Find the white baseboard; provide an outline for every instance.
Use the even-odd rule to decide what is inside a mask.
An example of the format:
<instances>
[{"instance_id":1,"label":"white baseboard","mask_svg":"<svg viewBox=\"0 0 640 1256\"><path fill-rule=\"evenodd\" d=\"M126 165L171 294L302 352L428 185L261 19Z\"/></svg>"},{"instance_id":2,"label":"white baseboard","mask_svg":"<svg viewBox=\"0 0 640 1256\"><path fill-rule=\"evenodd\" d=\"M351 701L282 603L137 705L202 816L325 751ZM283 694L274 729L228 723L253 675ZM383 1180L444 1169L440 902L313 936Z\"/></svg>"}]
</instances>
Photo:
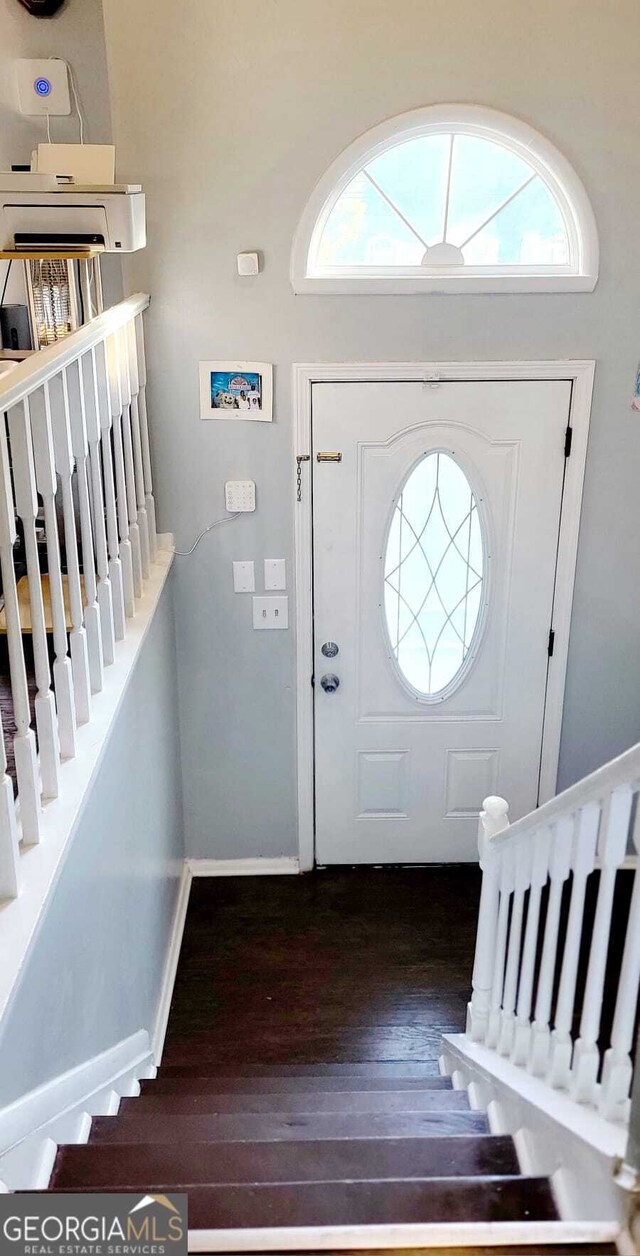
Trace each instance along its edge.
<instances>
[{"instance_id":1,"label":"white baseboard","mask_svg":"<svg viewBox=\"0 0 640 1256\"><path fill-rule=\"evenodd\" d=\"M162 1054L188 905L192 873L186 860L180 878L151 1043L146 1030L141 1030L95 1057L44 1084L0 1111L0 1190L43 1189L48 1185L59 1143L81 1143L87 1141L93 1116L116 1114L122 1097L138 1095L140 1079L154 1076Z\"/></svg>"},{"instance_id":2,"label":"white baseboard","mask_svg":"<svg viewBox=\"0 0 640 1256\"><path fill-rule=\"evenodd\" d=\"M179 885L171 933L164 966L161 990L152 1037L152 1047L155 1064L159 1067L162 1056L175 980L187 913L192 876L192 871L187 860L185 861Z\"/></svg>"},{"instance_id":3,"label":"white baseboard","mask_svg":"<svg viewBox=\"0 0 640 1256\"><path fill-rule=\"evenodd\" d=\"M299 859L294 857L227 859L187 859L187 864L193 877L221 877L271 875L295 875L300 873Z\"/></svg>"},{"instance_id":4,"label":"white baseboard","mask_svg":"<svg viewBox=\"0 0 640 1256\"><path fill-rule=\"evenodd\" d=\"M444 1036L442 1046L441 1070L453 1078L455 1088L468 1088L471 1106L487 1112L491 1133L513 1135L523 1174L551 1177L562 1221L568 1222L614 1222L624 1225L627 1203L625 1193L614 1181L614 1172L626 1146L626 1131L607 1122L596 1113L574 1102L560 1092L550 1090L544 1083L482 1045L474 1043L464 1034Z\"/></svg>"},{"instance_id":5,"label":"white baseboard","mask_svg":"<svg viewBox=\"0 0 640 1256\"><path fill-rule=\"evenodd\" d=\"M154 1076L156 1071L148 1033L142 1029L100 1054L53 1079L0 1110L0 1183L11 1190L46 1188L59 1142L85 1142L88 1136L91 1116L116 1113L121 1096L138 1092L140 1079Z\"/></svg>"}]
</instances>

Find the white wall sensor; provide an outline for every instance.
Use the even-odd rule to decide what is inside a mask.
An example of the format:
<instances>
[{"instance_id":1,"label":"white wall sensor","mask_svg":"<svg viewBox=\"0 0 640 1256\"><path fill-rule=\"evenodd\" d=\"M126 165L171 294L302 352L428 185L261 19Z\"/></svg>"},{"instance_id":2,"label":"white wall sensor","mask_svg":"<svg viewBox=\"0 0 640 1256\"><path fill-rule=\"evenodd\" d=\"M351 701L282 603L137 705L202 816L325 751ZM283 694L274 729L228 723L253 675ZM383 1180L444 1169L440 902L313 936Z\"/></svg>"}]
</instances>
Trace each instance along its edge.
<instances>
[{"instance_id":1,"label":"white wall sensor","mask_svg":"<svg viewBox=\"0 0 640 1256\"><path fill-rule=\"evenodd\" d=\"M254 276L258 274L260 269L259 260L259 254L256 252L245 252L237 254L237 264L238 274L242 276Z\"/></svg>"},{"instance_id":2,"label":"white wall sensor","mask_svg":"<svg viewBox=\"0 0 640 1256\"><path fill-rule=\"evenodd\" d=\"M225 482L225 507L228 512L253 512L256 507L256 489L255 482L251 480L238 480Z\"/></svg>"},{"instance_id":3,"label":"white wall sensor","mask_svg":"<svg viewBox=\"0 0 640 1256\"><path fill-rule=\"evenodd\" d=\"M61 116L71 114L71 108L67 64L63 60L51 58L38 60L22 59L16 60L16 75L19 109L22 114L34 116L39 115Z\"/></svg>"}]
</instances>

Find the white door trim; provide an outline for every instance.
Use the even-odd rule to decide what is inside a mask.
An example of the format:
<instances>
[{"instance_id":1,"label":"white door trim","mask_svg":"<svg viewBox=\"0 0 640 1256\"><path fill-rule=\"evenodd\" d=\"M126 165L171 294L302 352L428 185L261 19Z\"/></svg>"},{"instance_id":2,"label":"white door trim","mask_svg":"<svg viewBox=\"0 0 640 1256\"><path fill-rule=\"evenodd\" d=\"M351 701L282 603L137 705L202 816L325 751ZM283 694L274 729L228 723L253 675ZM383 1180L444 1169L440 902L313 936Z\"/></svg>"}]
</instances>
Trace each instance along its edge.
<instances>
[{"instance_id":1,"label":"white door trim","mask_svg":"<svg viewBox=\"0 0 640 1256\"><path fill-rule=\"evenodd\" d=\"M345 363L293 364L294 458L311 453L311 412L312 384L322 382L393 382L438 379L443 381L524 380L571 380L572 386L569 421L573 431L571 457L567 459L554 596L553 625L555 633L554 653L550 661L542 744L540 801L544 801L555 794L579 529L595 367L594 360L529 362ZM312 507L310 462L301 463L302 493L300 502L294 501L297 778L299 859L301 872L314 867L314 806L313 691L310 682L313 671L312 534Z\"/></svg>"}]
</instances>

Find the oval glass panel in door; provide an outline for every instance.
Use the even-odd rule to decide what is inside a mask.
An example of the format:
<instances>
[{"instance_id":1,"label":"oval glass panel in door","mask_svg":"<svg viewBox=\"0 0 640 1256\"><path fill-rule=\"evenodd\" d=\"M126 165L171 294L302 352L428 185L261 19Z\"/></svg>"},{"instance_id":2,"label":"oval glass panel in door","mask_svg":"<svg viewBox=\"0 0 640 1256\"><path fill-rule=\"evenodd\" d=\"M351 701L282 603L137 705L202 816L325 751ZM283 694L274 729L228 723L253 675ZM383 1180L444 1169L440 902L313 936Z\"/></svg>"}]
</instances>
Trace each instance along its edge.
<instances>
[{"instance_id":1,"label":"oval glass panel in door","mask_svg":"<svg viewBox=\"0 0 640 1256\"><path fill-rule=\"evenodd\" d=\"M423 698L435 697L451 687L457 676L464 671L479 626L483 599L484 571L483 531L476 498L464 471L449 453L433 450L418 462L405 482L393 512L387 538L384 569L385 615L391 650L403 679Z\"/></svg>"}]
</instances>

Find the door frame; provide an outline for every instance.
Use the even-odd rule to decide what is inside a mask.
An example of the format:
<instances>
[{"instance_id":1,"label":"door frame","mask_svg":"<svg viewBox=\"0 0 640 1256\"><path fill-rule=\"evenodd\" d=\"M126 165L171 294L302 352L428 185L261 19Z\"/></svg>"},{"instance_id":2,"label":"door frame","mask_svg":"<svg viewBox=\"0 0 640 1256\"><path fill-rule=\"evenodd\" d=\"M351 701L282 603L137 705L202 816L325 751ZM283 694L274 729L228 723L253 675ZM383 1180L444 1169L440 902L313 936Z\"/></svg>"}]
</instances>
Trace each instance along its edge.
<instances>
[{"instance_id":1,"label":"door frame","mask_svg":"<svg viewBox=\"0 0 640 1256\"><path fill-rule=\"evenodd\" d=\"M540 802L554 796L556 787L582 499L595 368L595 360L458 362L393 362L293 364L293 408L294 472L300 465L302 493L299 502L294 478L295 631L296 679L297 815L300 871L311 870L315 860L314 695L311 679L313 672L313 524L310 460L297 465L295 458L311 454L312 416L312 389L314 383L382 382L523 381L565 380L572 383L568 422L572 429L571 455L566 461L553 600L554 653L550 657L543 723L540 775Z\"/></svg>"}]
</instances>

